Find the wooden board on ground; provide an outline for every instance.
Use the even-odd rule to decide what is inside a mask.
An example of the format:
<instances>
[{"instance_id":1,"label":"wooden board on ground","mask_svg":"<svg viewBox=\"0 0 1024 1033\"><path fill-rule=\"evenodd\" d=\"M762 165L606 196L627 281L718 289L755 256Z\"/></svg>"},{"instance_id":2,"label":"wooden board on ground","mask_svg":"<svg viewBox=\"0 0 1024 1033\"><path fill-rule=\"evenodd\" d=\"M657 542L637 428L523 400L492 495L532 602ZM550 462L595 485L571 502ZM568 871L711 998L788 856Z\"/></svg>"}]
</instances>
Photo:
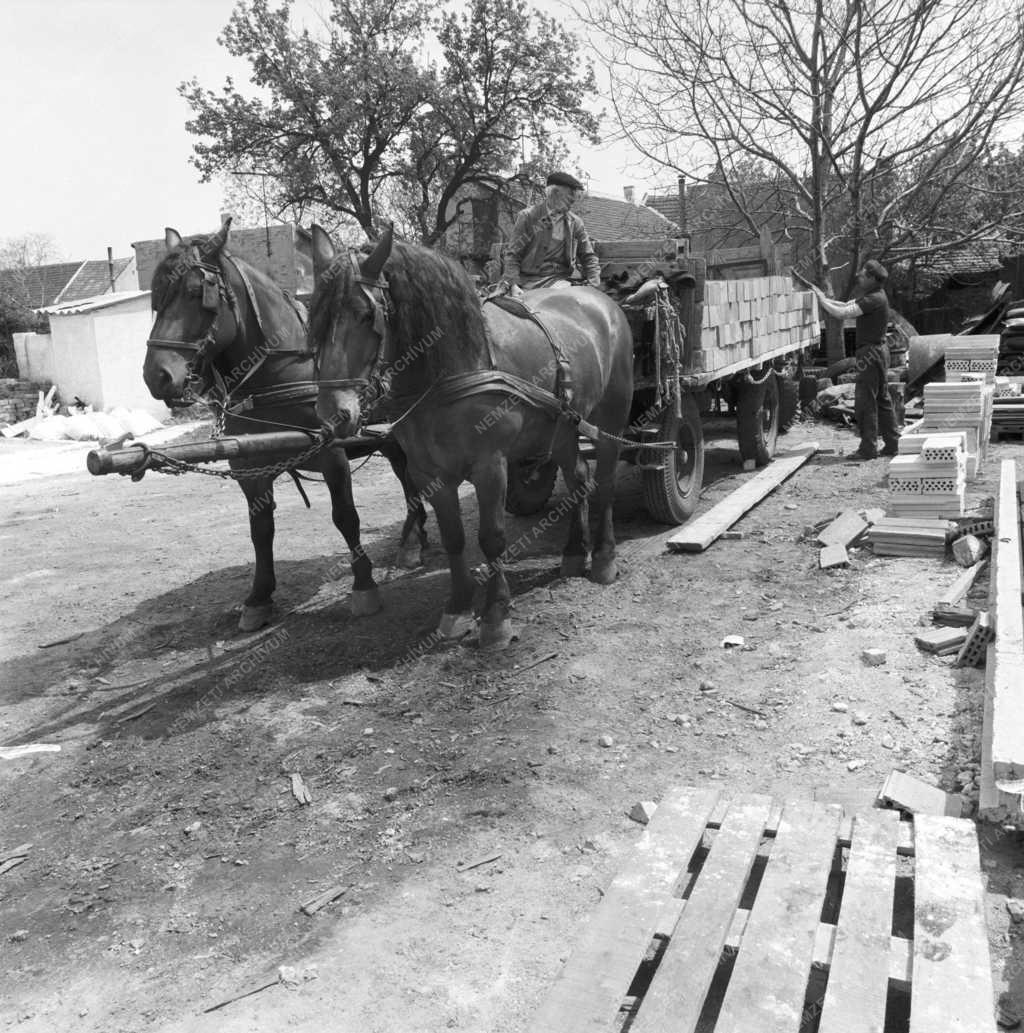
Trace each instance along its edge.
<instances>
[{"instance_id":1,"label":"wooden board on ground","mask_svg":"<svg viewBox=\"0 0 1024 1033\"><path fill-rule=\"evenodd\" d=\"M668 792L612 887L619 895L610 912L608 895L602 900L536 1018L525 1029L574 1033L619 1029L624 1021L632 1033L726 1033L797 1030L808 1017L806 993L814 970L827 970L826 994L814 1004L821 1010L820 1033L878 1033L883 1027L887 991L894 987L911 993L910 1033L956 1033L992 1030L990 964L981 903L981 876L973 822L921 814L902 822L896 812L865 807L843 818L839 807L810 802L781 804L764 797L739 795L693 809L695 789ZM901 878L911 881L904 899L914 902L916 939L892 933L894 902ZM665 807L680 808L690 809L690 831L675 821L664 843L654 828ZM926 859L909 866L896 860L901 855L914 857L919 828L924 828ZM832 879L846 847L850 848L844 879ZM946 1015L924 998L935 993L948 1002ZM630 909L639 905L645 916L638 930ZM950 906L943 911L941 887L949 882ZM920 977L928 983L924 994L916 987ZM920 892L914 880L924 875Z\"/></svg>"},{"instance_id":2,"label":"wooden board on ground","mask_svg":"<svg viewBox=\"0 0 1024 1033\"><path fill-rule=\"evenodd\" d=\"M954 647L959 648L967 639L967 631L961 627L938 627L917 632L914 637L915 643L922 649L928 652L937 652Z\"/></svg>"},{"instance_id":3,"label":"wooden board on ground","mask_svg":"<svg viewBox=\"0 0 1024 1033\"><path fill-rule=\"evenodd\" d=\"M685 525L666 542L671 551L700 552L709 547L719 536L807 461L819 447L817 442L808 442L792 453L777 456L772 463L711 509Z\"/></svg>"},{"instance_id":4,"label":"wooden board on ground","mask_svg":"<svg viewBox=\"0 0 1024 1033\"><path fill-rule=\"evenodd\" d=\"M915 817L914 969L911 996L910 1033L933 1033L951 1028L966 1033L992 1033L994 997L985 920L985 903L980 872L977 836L973 823L952 818L923 815Z\"/></svg>"},{"instance_id":5,"label":"wooden board on ground","mask_svg":"<svg viewBox=\"0 0 1024 1033\"><path fill-rule=\"evenodd\" d=\"M888 990L890 931L895 885L899 815L890 811L865 811L855 817L842 905L838 918L833 965L822 1006L819 1033L872 1033L883 1028Z\"/></svg>"},{"instance_id":6,"label":"wooden board on ground","mask_svg":"<svg viewBox=\"0 0 1024 1033\"><path fill-rule=\"evenodd\" d=\"M838 545L847 547L856 541L867 531L869 524L855 511L845 511L824 529L819 534L816 540L818 544L824 547Z\"/></svg>"},{"instance_id":7,"label":"wooden board on ground","mask_svg":"<svg viewBox=\"0 0 1024 1033\"><path fill-rule=\"evenodd\" d=\"M1001 463L1000 481L995 508L995 532L992 539L991 601L995 612L995 666L993 690L992 753L993 772L996 782L1024 779L1024 615L1021 604L1021 540L1016 481L1016 465L1012 459Z\"/></svg>"},{"instance_id":8,"label":"wooden board on ground","mask_svg":"<svg viewBox=\"0 0 1024 1033\"><path fill-rule=\"evenodd\" d=\"M963 799L958 795L947 793L938 787L927 784L912 776L900 771L891 771L879 794L879 799L884 803L912 813L924 813L942 816L962 817Z\"/></svg>"},{"instance_id":9,"label":"wooden board on ground","mask_svg":"<svg viewBox=\"0 0 1024 1033\"><path fill-rule=\"evenodd\" d=\"M602 900L579 945L563 969L541 1009L527 1028L533 1033L563 1033L570 1028L591 1029L611 1025L634 973L656 930L658 918L702 838L709 817L719 795L717 791L686 789L661 802L635 850L633 863L618 873Z\"/></svg>"}]
</instances>

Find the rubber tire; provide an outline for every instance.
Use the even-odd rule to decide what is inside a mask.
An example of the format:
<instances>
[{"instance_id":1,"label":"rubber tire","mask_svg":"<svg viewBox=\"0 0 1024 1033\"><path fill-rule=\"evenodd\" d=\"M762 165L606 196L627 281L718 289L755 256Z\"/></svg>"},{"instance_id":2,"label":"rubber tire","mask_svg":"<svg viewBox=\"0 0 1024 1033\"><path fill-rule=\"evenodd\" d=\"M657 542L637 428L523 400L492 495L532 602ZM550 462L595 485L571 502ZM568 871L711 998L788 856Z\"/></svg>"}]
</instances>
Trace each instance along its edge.
<instances>
[{"instance_id":1,"label":"rubber tire","mask_svg":"<svg viewBox=\"0 0 1024 1033\"><path fill-rule=\"evenodd\" d=\"M741 458L745 462L753 459L758 467L768 465L775 451L779 427L780 402L777 378L772 374L761 384L741 383L737 385L737 433Z\"/></svg>"},{"instance_id":2,"label":"rubber tire","mask_svg":"<svg viewBox=\"0 0 1024 1033\"><path fill-rule=\"evenodd\" d=\"M642 470L642 485L645 507L652 518L665 524L677 525L686 521L696 510L703 484L704 462L704 440L699 408L693 394L683 394L681 402L681 417L676 417L674 404L669 405L662 419L659 440L676 442L679 448L687 454L686 463L680 462L680 451L640 450L641 462L665 464L662 470Z\"/></svg>"},{"instance_id":3,"label":"rubber tire","mask_svg":"<svg viewBox=\"0 0 1024 1033\"><path fill-rule=\"evenodd\" d=\"M800 386L798 381L780 374L777 377L780 398L779 405L779 423L778 434L786 434L795 423L800 410Z\"/></svg>"},{"instance_id":4,"label":"rubber tire","mask_svg":"<svg viewBox=\"0 0 1024 1033\"><path fill-rule=\"evenodd\" d=\"M551 496L557 475L557 464L552 460L540 466L528 461L514 462L510 461L508 465L507 487L505 507L508 513L518 516L528 516L540 511L547 503ZM527 479L526 472L532 469L535 473Z\"/></svg>"}]
</instances>

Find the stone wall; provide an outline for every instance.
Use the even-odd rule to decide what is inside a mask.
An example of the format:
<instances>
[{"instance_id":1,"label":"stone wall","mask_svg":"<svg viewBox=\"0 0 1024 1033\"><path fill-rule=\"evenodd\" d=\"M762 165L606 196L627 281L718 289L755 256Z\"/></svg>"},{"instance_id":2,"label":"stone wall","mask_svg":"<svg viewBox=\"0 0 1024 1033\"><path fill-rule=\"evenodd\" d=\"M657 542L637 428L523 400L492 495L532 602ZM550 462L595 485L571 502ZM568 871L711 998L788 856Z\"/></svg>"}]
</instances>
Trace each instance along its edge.
<instances>
[{"instance_id":1,"label":"stone wall","mask_svg":"<svg viewBox=\"0 0 1024 1033\"><path fill-rule=\"evenodd\" d=\"M0 382L0 424L13 424L35 415L39 390L47 391L49 386L11 378L2 378Z\"/></svg>"}]
</instances>

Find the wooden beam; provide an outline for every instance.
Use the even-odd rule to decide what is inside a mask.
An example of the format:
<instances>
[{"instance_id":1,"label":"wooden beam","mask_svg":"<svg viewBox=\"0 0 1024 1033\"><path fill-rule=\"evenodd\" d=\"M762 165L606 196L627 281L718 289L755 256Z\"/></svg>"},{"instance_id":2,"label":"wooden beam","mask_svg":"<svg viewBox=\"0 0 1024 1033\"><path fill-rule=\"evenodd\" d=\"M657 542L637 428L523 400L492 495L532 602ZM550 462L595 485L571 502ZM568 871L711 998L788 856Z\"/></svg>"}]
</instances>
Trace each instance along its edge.
<instances>
[{"instance_id":1,"label":"wooden beam","mask_svg":"<svg viewBox=\"0 0 1024 1033\"><path fill-rule=\"evenodd\" d=\"M957 605L969 592L978 576L988 563L988 559L982 559L962 572L958 576L936 601L936 607L952 607Z\"/></svg>"},{"instance_id":2,"label":"wooden beam","mask_svg":"<svg viewBox=\"0 0 1024 1033\"><path fill-rule=\"evenodd\" d=\"M1016 464L1012 459L1001 463L1000 480L995 510L995 530L992 541L993 555L992 600L995 612L995 624L992 741L993 774L996 782L1024 780L1024 615L1022 611L1021 542L1016 480Z\"/></svg>"},{"instance_id":3,"label":"wooden beam","mask_svg":"<svg viewBox=\"0 0 1024 1033\"><path fill-rule=\"evenodd\" d=\"M793 452L777 458L762 471L742 485L724 500L683 527L666 542L671 551L700 552L707 548L726 530L804 464L819 448L818 442L809 442Z\"/></svg>"}]
</instances>

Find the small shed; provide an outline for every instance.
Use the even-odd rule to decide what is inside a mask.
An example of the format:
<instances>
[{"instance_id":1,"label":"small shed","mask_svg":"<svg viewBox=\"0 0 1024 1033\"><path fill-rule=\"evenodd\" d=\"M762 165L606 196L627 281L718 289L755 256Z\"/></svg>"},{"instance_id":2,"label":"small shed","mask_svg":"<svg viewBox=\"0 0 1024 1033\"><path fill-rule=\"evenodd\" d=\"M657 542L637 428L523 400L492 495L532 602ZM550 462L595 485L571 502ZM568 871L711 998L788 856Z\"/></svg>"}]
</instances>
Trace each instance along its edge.
<instances>
[{"instance_id":1,"label":"small shed","mask_svg":"<svg viewBox=\"0 0 1024 1033\"><path fill-rule=\"evenodd\" d=\"M153 320L149 291L130 291L108 294L41 309L49 318L51 334L20 335L18 360L23 376L31 377L33 370L45 369L65 403L71 403L76 396L99 411L119 406L143 409L160 418L167 416L166 404L151 397L142 379L147 340Z\"/></svg>"}]
</instances>

